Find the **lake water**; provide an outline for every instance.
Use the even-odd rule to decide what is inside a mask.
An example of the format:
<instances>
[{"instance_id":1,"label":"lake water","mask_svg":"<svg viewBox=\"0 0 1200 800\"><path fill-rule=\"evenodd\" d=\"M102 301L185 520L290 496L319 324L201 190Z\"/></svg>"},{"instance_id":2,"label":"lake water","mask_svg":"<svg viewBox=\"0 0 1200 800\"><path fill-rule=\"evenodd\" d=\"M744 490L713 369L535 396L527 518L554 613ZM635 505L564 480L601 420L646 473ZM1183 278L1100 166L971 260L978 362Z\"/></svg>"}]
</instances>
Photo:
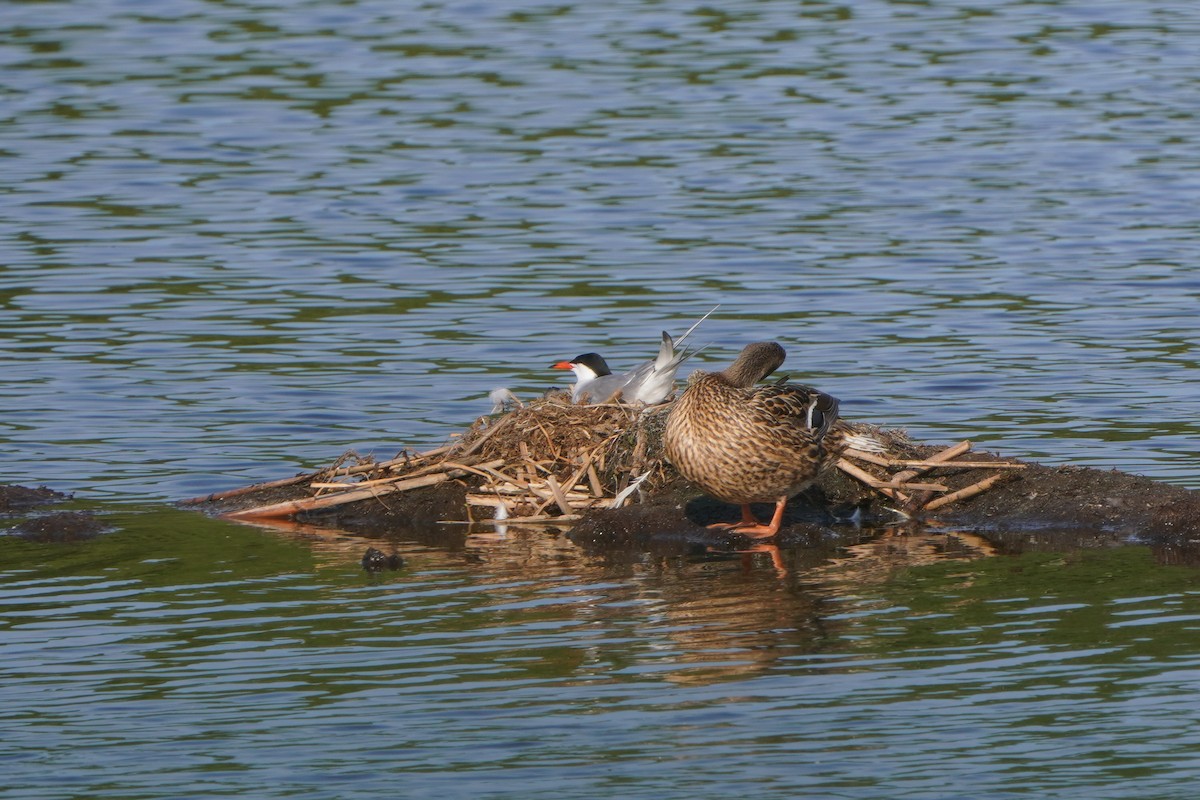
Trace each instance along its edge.
<instances>
[{"instance_id":1,"label":"lake water","mask_svg":"<svg viewBox=\"0 0 1200 800\"><path fill-rule=\"evenodd\" d=\"M128 2L8 3L0 13L0 461L5 482L48 485L104 507L116 533L70 548L0 538L0 797L564 797L1139 798L1191 797L1196 771L1198 576L1137 548L992 558L971 536L870 541L830 561L790 552L786 576L760 561L578 553L564 538L516 531L504 541L433 531L392 543L411 564L373 579L356 566L365 543L330 532L291 538L171 510L169 501L325 465L347 449L380 455L440 444L488 409L487 390L502 384L529 398L564 380L548 363L597 349L619 368L648 357L662 328L678 333L719 302L699 333L698 366L725 363L745 342L772 337L789 349L787 372L841 397L844 413L938 443L965 438L1009 456L1122 469L1197 488L1197 273L1199 9L1166 2L679 2Z\"/></svg>"}]
</instances>

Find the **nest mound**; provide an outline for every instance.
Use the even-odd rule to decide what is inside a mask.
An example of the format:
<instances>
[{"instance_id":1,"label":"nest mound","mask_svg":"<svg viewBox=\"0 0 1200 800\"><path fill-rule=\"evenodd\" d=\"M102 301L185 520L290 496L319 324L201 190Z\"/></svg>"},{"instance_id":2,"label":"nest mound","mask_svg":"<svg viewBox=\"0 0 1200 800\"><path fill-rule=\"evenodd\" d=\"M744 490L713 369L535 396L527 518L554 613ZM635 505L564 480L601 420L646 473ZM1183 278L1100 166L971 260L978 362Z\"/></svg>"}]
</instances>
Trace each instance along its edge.
<instances>
[{"instance_id":1,"label":"nest mound","mask_svg":"<svg viewBox=\"0 0 1200 800\"><path fill-rule=\"evenodd\" d=\"M499 418L482 417L463 435L461 444L466 450L475 449L485 459L503 458L507 461L531 460L537 463L564 465L586 458L598 459L607 465L644 463L647 455L649 437L655 440L653 461L661 461L661 436L667 414L661 408L645 411L623 404L574 405L563 395L553 395L510 412Z\"/></svg>"},{"instance_id":2,"label":"nest mound","mask_svg":"<svg viewBox=\"0 0 1200 800\"><path fill-rule=\"evenodd\" d=\"M556 395L503 414L482 417L447 445L423 452L406 452L382 462L348 453L325 469L185 501L185 505L232 518L292 530L312 526L380 535L402 529L421 538L437 523L492 520L570 527L573 540L603 542L667 537L690 546L713 547L713 534L700 524L737 519L738 510L706 498L679 476L663 455L662 438L668 407L641 408L617 404L578 406ZM788 503L781 538L824 535L820 527L848 518L864 525L893 525L906 517L923 523L985 531L1011 551L1060 540L1044 532L1076 532L1081 543L1133 536L1162 542L1176 562L1194 557L1200 493L1121 472L1008 461L963 442L944 448L913 442L903 432L859 424L853 427L882 443L884 453L849 452L817 484Z\"/></svg>"},{"instance_id":3,"label":"nest mound","mask_svg":"<svg viewBox=\"0 0 1200 800\"><path fill-rule=\"evenodd\" d=\"M473 483L465 500L468 506L492 509L495 516L532 521L546 520L567 521L588 509L619 505L633 492L657 492L676 476L663 454L662 435L667 415L665 406L646 408L617 403L586 405L574 405L565 394L555 394L514 410L498 418L483 417L467 430L446 458L452 463L469 454L473 471L481 480Z\"/></svg>"},{"instance_id":4,"label":"nest mound","mask_svg":"<svg viewBox=\"0 0 1200 800\"><path fill-rule=\"evenodd\" d=\"M451 499L470 521L497 518L514 522L569 523L589 512L620 508L633 499L679 506L696 493L666 460L662 441L669 405L646 407L617 403L575 405L563 394L555 394L499 415L481 417L451 444L423 453L402 453L390 461L378 462L349 453L325 470L189 501L193 504L206 504L231 517L249 519L306 517L374 505L391 511L392 495L403 494L409 507L420 505L422 493L457 486L462 491ZM1001 480L1005 468L1021 467L992 457L956 460L971 449L968 442L941 451L912 444L903 433L858 424L855 429L874 438L888 455L848 451L835 470L829 470L812 493L812 505L851 506L894 520L896 508L908 516L977 494ZM936 482L921 482L920 475L937 469Z\"/></svg>"},{"instance_id":5,"label":"nest mound","mask_svg":"<svg viewBox=\"0 0 1200 800\"><path fill-rule=\"evenodd\" d=\"M678 478L663 456L662 434L666 419L666 407L645 408L621 404L574 405L565 395L556 394L533 402L499 416L482 416L452 444L422 453L404 452L383 463L348 452L325 470L185 501L187 505L203 505L231 517L265 519L315 514L355 504L380 503L387 494L419 492L451 480L463 487L469 519L499 517L530 522L575 520L584 510L622 504L634 492L658 492Z\"/></svg>"}]
</instances>

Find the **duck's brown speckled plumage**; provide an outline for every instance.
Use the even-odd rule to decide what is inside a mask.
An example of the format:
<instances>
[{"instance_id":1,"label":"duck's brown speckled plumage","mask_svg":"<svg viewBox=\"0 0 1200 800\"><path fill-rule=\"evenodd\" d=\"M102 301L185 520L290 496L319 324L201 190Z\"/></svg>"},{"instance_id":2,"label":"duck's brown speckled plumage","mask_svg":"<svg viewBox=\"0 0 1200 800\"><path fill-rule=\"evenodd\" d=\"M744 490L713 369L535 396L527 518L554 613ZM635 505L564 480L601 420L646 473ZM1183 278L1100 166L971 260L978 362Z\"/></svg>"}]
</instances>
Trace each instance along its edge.
<instances>
[{"instance_id":1,"label":"duck's brown speckled plumage","mask_svg":"<svg viewBox=\"0 0 1200 800\"><path fill-rule=\"evenodd\" d=\"M666 456L682 474L708 494L723 501L743 505L743 522L735 527L753 526L754 521L745 505L755 502L776 502L778 507L773 534L787 498L811 484L845 450L848 427L838 419L838 399L813 388L794 384L754 385L782 365L786 352L776 342L760 342L746 346L731 367L717 373L694 373L685 392L676 402L665 425L664 442Z\"/></svg>"}]
</instances>

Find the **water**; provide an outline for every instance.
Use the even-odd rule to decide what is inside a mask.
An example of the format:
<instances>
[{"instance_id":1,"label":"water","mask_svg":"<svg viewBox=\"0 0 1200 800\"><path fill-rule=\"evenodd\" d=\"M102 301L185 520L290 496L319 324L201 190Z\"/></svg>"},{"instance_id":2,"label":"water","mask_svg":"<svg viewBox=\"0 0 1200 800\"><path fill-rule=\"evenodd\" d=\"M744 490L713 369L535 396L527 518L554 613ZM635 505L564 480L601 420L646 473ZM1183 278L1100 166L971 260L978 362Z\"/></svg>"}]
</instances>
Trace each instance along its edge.
<instances>
[{"instance_id":1,"label":"water","mask_svg":"<svg viewBox=\"0 0 1200 800\"><path fill-rule=\"evenodd\" d=\"M722 364L746 341L773 337L789 348L789 372L841 397L845 413L940 443L965 437L1010 456L1124 469L1200 488L1195 462L1197 149L1194 80L1200 14L1184 4L1092 2L910 3L490 3L8 3L0 16L0 450L5 481L49 485L110 509L116 534L66 550L0 538L0 737L7 796L597 796L1017 797L1184 797L1194 771L1195 591L1192 572L1159 566L1140 549L956 560L792 555L787 577L759 562L580 555L561 542L458 545L457 533L398 543L414 566L374 582L356 568L363 541L290 539L166 510L164 502L327 464L347 448L383 455L442 442L488 408L486 391L502 384L528 397L563 379L545 365L593 349L620 367L648 357L662 328L678 332L720 302L701 330L701 365Z\"/></svg>"},{"instance_id":2,"label":"water","mask_svg":"<svg viewBox=\"0 0 1200 800\"><path fill-rule=\"evenodd\" d=\"M596 348L620 366L647 357L662 327L678 332L719 301L720 313L704 325L705 363L724 363L747 340L772 337L791 349L791 370L841 397L847 412L939 441L968 436L1011 455L1122 468L1197 486L1191 387L1196 379L1194 213L1198 192L1191 80L1198 16L1176 3L1006 3L990 11L940 4L870 3L847 7L758 1L722 9L636 2L598 6L368 3L267 5L95 2L60 20L38 4L11 4L3 31L5 166L0 205L5 380L0 428L14 476L116 500L172 499L325 463L347 447L390 455L403 446L437 443L487 409L486 391L501 384L532 395L562 379L545 365Z\"/></svg>"},{"instance_id":3,"label":"water","mask_svg":"<svg viewBox=\"0 0 1200 800\"><path fill-rule=\"evenodd\" d=\"M619 561L581 553L562 540L524 533L505 543L475 538L461 551L401 542L406 569L371 579L353 563L363 545L344 538L295 540L176 512L162 521L130 514L124 533L71 553L41 545L8 546L1 595L0 680L6 797L519 797L720 797L736 791L755 797L1187 797L1196 767L1197 711L1192 697L1200 671L1193 635L1200 618L1200 588L1195 570L1160 566L1138 547L967 561L978 541L932 536L880 570L879 546L863 545L836 562L779 576L768 560L652 558ZM930 559L934 545L953 557Z\"/></svg>"}]
</instances>

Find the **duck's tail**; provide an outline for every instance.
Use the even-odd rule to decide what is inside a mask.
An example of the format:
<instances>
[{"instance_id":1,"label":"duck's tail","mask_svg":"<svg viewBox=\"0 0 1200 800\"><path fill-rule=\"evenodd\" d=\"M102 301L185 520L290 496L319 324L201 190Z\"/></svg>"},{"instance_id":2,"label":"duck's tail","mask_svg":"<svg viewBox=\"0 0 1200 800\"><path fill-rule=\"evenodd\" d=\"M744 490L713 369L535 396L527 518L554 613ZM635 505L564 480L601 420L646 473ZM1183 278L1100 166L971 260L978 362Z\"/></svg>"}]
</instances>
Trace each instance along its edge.
<instances>
[{"instance_id":1,"label":"duck's tail","mask_svg":"<svg viewBox=\"0 0 1200 800\"><path fill-rule=\"evenodd\" d=\"M887 448L877 436L870 434L855 432L848 428L843 438L847 448L872 453L880 454L885 453Z\"/></svg>"}]
</instances>

